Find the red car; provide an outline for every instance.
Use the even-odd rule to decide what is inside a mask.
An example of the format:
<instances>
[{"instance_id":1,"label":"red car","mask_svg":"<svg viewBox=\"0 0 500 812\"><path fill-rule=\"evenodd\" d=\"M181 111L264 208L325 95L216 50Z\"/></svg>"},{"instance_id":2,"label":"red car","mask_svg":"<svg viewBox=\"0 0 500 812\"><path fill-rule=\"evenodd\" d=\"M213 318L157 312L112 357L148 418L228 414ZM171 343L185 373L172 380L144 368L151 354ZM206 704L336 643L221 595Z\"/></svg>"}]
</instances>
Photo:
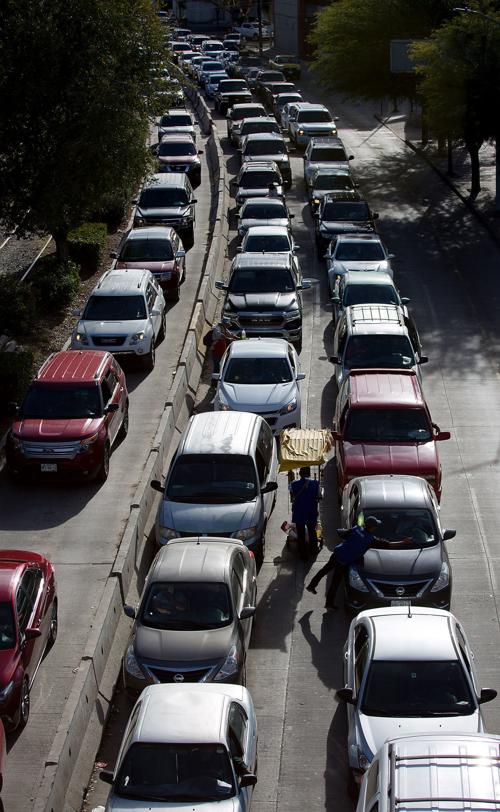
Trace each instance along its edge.
<instances>
[{"instance_id":1,"label":"red car","mask_svg":"<svg viewBox=\"0 0 500 812\"><path fill-rule=\"evenodd\" d=\"M443 432L433 423L414 370L361 370L352 371L341 386L337 399L332 433L335 444L337 471L337 485L340 496L347 483L355 477L382 474L396 474L413 475L425 478L434 488L438 501L441 497L441 469L436 442L450 438L450 432Z\"/></svg>"},{"instance_id":2,"label":"red car","mask_svg":"<svg viewBox=\"0 0 500 812\"><path fill-rule=\"evenodd\" d=\"M141 228L132 229L123 240L118 253L114 252L110 256L116 259L115 268L143 268L150 271L161 286L167 298L176 301L180 298L180 287L184 280L186 271L185 257L186 253L181 240L174 228L167 226L153 226Z\"/></svg>"},{"instance_id":3,"label":"red car","mask_svg":"<svg viewBox=\"0 0 500 812\"><path fill-rule=\"evenodd\" d=\"M58 623L56 587L53 566L46 558L34 552L15 550L2 550L0 554L0 716L9 731L24 726L28 720L30 708L30 690L45 651L54 644L57 634Z\"/></svg>"},{"instance_id":4,"label":"red car","mask_svg":"<svg viewBox=\"0 0 500 812\"><path fill-rule=\"evenodd\" d=\"M7 439L6 456L8 470L13 475L37 474L45 478L73 475L90 479L95 477L104 482L109 474L109 462L112 445L119 436L126 436L128 429L128 396L124 372L111 353L93 350L69 350L53 354L45 361L30 386L22 405L16 408L16 415Z\"/></svg>"}]
</instances>

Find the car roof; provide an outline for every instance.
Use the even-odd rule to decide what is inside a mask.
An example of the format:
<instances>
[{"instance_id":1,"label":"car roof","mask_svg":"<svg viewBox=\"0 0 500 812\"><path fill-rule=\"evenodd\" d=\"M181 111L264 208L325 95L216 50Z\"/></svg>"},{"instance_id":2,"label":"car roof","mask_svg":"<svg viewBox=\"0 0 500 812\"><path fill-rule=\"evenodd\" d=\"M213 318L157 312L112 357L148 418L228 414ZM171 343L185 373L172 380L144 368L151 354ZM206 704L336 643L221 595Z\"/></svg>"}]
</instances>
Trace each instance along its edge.
<instances>
[{"instance_id":1,"label":"car roof","mask_svg":"<svg viewBox=\"0 0 500 812\"><path fill-rule=\"evenodd\" d=\"M243 108L248 109L260 109L265 110L264 106L260 103L252 102L246 103L239 103L232 106L232 110L237 112Z\"/></svg>"},{"instance_id":2,"label":"car roof","mask_svg":"<svg viewBox=\"0 0 500 812\"><path fill-rule=\"evenodd\" d=\"M337 136L314 136L310 139L309 146L310 149L316 146L320 146L327 147L329 146L337 148L338 147L345 147L341 139Z\"/></svg>"},{"instance_id":3,"label":"car roof","mask_svg":"<svg viewBox=\"0 0 500 812\"><path fill-rule=\"evenodd\" d=\"M432 507L427 483L422 477L402 475L375 475L360 478L353 480L359 489L360 495L360 505L364 508L395 508L399 507L406 508Z\"/></svg>"},{"instance_id":4,"label":"car roof","mask_svg":"<svg viewBox=\"0 0 500 812\"><path fill-rule=\"evenodd\" d=\"M248 197L242 205L242 209L247 207L250 204L270 204L282 208L286 206L284 200L280 198L265 197L259 196L261 197Z\"/></svg>"},{"instance_id":5,"label":"car roof","mask_svg":"<svg viewBox=\"0 0 500 812\"><path fill-rule=\"evenodd\" d=\"M368 407L372 408L403 407L424 407L425 403L415 372L411 370L361 370L352 370L347 380L350 389L350 402L354 407L363 408Z\"/></svg>"},{"instance_id":6,"label":"car roof","mask_svg":"<svg viewBox=\"0 0 500 812\"><path fill-rule=\"evenodd\" d=\"M345 167L338 167L325 165L323 166L319 166L314 169L313 176L313 182L323 176L329 176L352 177L349 169Z\"/></svg>"},{"instance_id":7,"label":"car roof","mask_svg":"<svg viewBox=\"0 0 500 812\"><path fill-rule=\"evenodd\" d=\"M288 358L289 343L284 339L254 337L256 338L250 338L244 341L236 341L232 342L229 349L230 358L259 358L266 357L277 358L279 357Z\"/></svg>"},{"instance_id":8,"label":"car roof","mask_svg":"<svg viewBox=\"0 0 500 812\"><path fill-rule=\"evenodd\" d=\"M288 252L264 252L246 252L237 255L233 260L231 271L242 268L242 267L251 268L290 268L292 263Z\"/></svg>"},{"instance_id":9,"label":"car roof","mask_svg":"<svg viewBox=\"0 0 500 812\"><path fill-rule=\"evenodd\" d=\"M162 118L167 116L176 115L189 115L192 119L191 115L187 109L183 108L172 108L162 115Z\"/></svg>"},{"instance_id":10,"label":"car roof","mask_svg":"<svg viewBox=\"0 0 500 812\"><path fill-rule=\"evenodd\" d=\"M277 163L273 160L264 160L260 161L245 161L242 165L240 172L245 171L263 171L261 170L279 171Z\"/></svg>"},{"instance_id":11,"label":"car roof","mask_svg":"<svg viewBox=\"0 0 500 812\"><path fill-rule=\"evenodd\" d=\"M372 232L365 234L343 234L335 235L334 239L337 244L343 242L373 242L382 243L382 238L377 234Z\"/></svg>"},{"instance_id":12,"label":"car roof","mask_svg":"<svg viewBox=\"0 0 500 812\"><path fill-rule=\"evenodd\" d=\"M370 610L360 613L357 619L368 618L373 630L374 647L373 659L386 661L425 660L445 661L458 659L451 631L455 617L449 612L425 607L409 607L401 606Z\"/></svg>"},{"instance_id":13,"label":"car roof","mask_svg":"<svg viewBox=\"0 0 500 812\"><path fill-rule=\"evenodd\" d=\"M36 382L52 383L93 383L98 380L111 355L107 352L96 350L66 350L51 354L42 365L35 377Z\"/></svg>"},{"instance_id":14,"label":"car roof","mask_svg":"<svg viewBox=\"0 0 500 812\"><path fill-rule=\"evenodd\" d=\"M367 203L356 190L343 190L341 191L335 191L329 192L324 198L325 203L330 202L341 202L345 201L352 202L358 202Z\"/></svg>"},{"instance_id":15,"label":"car roof","mask_svg":"<svg viewBox=\"0 0 500 812\"><path fill-rule=\"evenodd\" d=\"M177 132L173 132L171 133L167 133L161 137L161 143L185 143L194 144L193 134L189 133Z\"/></svg>"},{"instance_id":16,"label":"car roof","mask_svg":"<svg viewBox=\"0 0 500 812\"><path fill-rule=\"evenodd\" d=\"M142 704L132 742L141 741L151 743L165 742L174 744L179 743L224 743L224 733L221 722L225 717L229 699L223 688L215 691L206 691L207 683L183 685L159 685L149 686L141 695Z\"/></svg>"},{"instance_id":17,"label":"car roof","mask_svg":"<svg viewBox=\"0 0 500 812\"><path fill-rule=\"evenodd\" d=\"M133 240L163 239L170 240L176 233L174 228L169 226L150 226L148 227L138 228L130 230L125 239L126 241Z\"/></svg>"},{"instance_id":18,"label":"car roof","mask_svg":"<svg viewBox=\"0 0 500 812\"><path fill-rule=\"evenodd\" d=\"M406 334L406 329L403 310L400 306L391 304L362 304L347 307L345 311L345 319L350 324L352 333L357 334L363 334L370 333L377 334L384 333L398 335L403 333Z\"/></svg>"},{"instance_id":19,"label":"car roof","mask_svg":"<svg viewBox=\"0 0 500 812\"><path fill-rule=\"evenodd\" d=\"M89 296L110 296L108 295L119 296L144 294L144 290L148 282L153 279L152 274L147 269L133 268L128 268L124 269L114 269L106 271L100 279L95 287Z\"/></svg>"},{"instance_id":20,"label":"car roof","mask_svg":"<svg viewBox=\"0 0 500 812\"><path fill-rule=\"evenodd\" d=\"M297 102L295 106L300 110L311 109L317 109L325 110L329 109L324 105L320 103L302 102Z\"/></svg>"},{"instance_id":21,"label":"car roof","mask_svg":"<svg viewBox=\"0 0 500 812\"><path fill-rule=\"evenodd\" d=\"M395 288L393 280L389 274L385 272L361 271L347 271L343 277L344 286L359 285L386 285Z\"/></svg>"},{"instance_id":22,"label":"car roof","mask_svg":"<svg viewBox=\"0 0 500 812\"><path fill-rule=\"evenodd\" d=\"M242 119L242 126L246 122L252 122L253 124L257 124L270 123L277 124L276 119L272 116L257 116L255 117L250 117L247 119Z\"/></svg>"},{"instance_id":23,"label":"car roof","mask_svg":"<svg viewBox=\"0 0 500 812\"><path fill-rule=\"evenodd\" d=\"M144 189L161 186L184 186L187 179L185 173L177 172L168 173L167 171L163 173L157 173L153 174L146 179L142 188Z\"/></svg>"},{"instance_id":24,"label":"car roof","mask_svg":"<svg viewBox=\"0 0 500 812\"><path fill-rule=\"evenodd\" d=\"M289 235L290 231L288 226L274 225L259 226L250 226L247 232L249 234L260 236L281 235Z\"/></svg>"},{"instance_id":25,"label":"car roof","mask_svg":"<svg viewBox=\"0 0 500 812\"><path fill-rule=\"evenodd\" d=\"M279 141L284 144L285 143L283 135L280 133L251 133L246 136L246 143L250 143L253 141Z\"/></svg>"},{"instance_id":26,"label":"car roof","mask_svg":"<svg viewBox=\"0 0 500 812\"><path fill-rule=\"evenodd\" d=\"M248 454L250 441L256 426L263 419L252 413L231 411L229 412L207 412L194 415L189 421L179 448L182 454Z\"/></svg>"},{"instance_id":27,"label":"car roof","mask_svg":"<svg viewBox=\"0 0 500 812\"><path fill-rule=\"evenodd\" d=\"M207 583L224 582L228 580L229 570L229 562L236 548L244 544L235 545L228 541L211 539L207 542L200 538L196 542L179 539L172 545L168 544L161 548L153 563L149 577L150 582L159 581L203 582Z\"/></svg>"}]
</instances>

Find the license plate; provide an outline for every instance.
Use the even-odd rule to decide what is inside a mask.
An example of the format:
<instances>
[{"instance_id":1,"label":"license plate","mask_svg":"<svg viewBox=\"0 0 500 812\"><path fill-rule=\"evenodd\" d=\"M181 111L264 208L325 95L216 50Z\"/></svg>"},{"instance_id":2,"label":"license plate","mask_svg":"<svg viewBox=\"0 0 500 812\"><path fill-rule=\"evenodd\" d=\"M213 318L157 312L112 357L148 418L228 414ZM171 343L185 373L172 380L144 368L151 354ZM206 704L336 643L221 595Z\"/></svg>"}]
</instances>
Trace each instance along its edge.
<instances>
[{"instance_id":1,"label":"license plate","mask_svg":"<svg viewBox=\"0 0 500 812\"><path fill-rule=\"evenodd\" d=\"M57 464L53 463L42 463L41 466L41 472L57 472Z\"/></svg>"},{"instance_id":2,"label":"license plate","mask_svg":"<svg viewBox=\"0 0 500 812\"><path fill-rule=\"evenodd\" d=\"M393 606L411 606L411 601L407 599L406 600L402 599L398 600L391 600L390 605Z\"/></svg>"}]
</instances>

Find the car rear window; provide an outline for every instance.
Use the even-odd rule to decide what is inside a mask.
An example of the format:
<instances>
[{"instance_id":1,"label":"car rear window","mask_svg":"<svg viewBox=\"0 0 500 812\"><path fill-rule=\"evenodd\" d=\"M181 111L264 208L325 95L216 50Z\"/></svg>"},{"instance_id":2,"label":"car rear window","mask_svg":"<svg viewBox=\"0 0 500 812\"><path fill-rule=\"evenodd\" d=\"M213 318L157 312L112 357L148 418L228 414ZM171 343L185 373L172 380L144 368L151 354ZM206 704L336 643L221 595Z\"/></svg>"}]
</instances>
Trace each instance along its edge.
<instances>
[{"instance_id":1,"label":"car rear window","mask_svg":"<svg viewBox=\"0 0 500 812\"><path fill-rule=\"evenodd\" d=\"M120 255L120 260L127 261L137 260L144 261L168 261L173 259L173 251L171 241L166 239L135 239L133 240L128 240L125 244Z\"/></svg>"}]
</instances>

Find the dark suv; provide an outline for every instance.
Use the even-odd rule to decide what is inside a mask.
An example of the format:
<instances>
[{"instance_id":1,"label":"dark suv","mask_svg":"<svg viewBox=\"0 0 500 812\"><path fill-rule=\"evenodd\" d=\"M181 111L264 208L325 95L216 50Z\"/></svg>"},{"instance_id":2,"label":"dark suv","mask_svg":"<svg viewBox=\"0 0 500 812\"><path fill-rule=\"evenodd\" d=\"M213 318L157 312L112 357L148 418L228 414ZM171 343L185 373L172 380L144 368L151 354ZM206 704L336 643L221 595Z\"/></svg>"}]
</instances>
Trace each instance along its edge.
<instances>
[{"instance_id":1,"label":"dark suv","mask_svg":"<svg viewBox=\"0 0 500 812\"><path fill-rule=\"evenodd\" d=\"M228 332L235 338L260 336L285 338L300 349L302 340L302 323L303 307L301 291L311 287L311 280L302 280L296 259L292 254L262 254L244 253L233 259L228 284L221 281L216 282L216 288L226 291L226 297L223 308L222 321Z\"/></svg>"},{"instance_id":2,"label":"dark suv","mask_svg":"<svg viewBox=\"0 0 500 812\"><path fill-rule=\"evenodd\" d=\"M252 103L253 98L245 79L232 79L222 79L216 92L215 97L215 109L220 113L224 115L234 104L247 103Z\"/></svg>"},{"instance_id":3,"label":"dark suv","mask_svg":"<svg viewBox=\"0 0 500 812\"><path fill-rule=\"evenodd\" d=\"M138 199L133 201L136 205L133 224L135 228L143 226L166 225L174 227L180 236L184 245L192 246L194 241L195 206L196 202L190 181L186 174L177 172L170 173L158 173L153 175L145 182Z\"/></svg>"},{"instance_id":4,"label":"dark suv","mask_svg":"<svg viewBox=\"0 0 500 812\"><path fill-rule=\"evenodd\" d=\"M372 212L367 202L363 200L358 192L353 191L330 192L323 198L315 215L315 235L318 257L322 258L332 238L339 234L348 234L375 232L375 221L378 217L378 213Z\"/></svg>"},{"instance_id":5,"label":"dark suv","mask_svg":"<svg viewBox=\"0 0 500 812\"><path fill-rule=\"evenodd\" d=\"M6 454L8 470L14 475L37 474L45 478L74 475L89 479L96 477L101 481L107 480L112 445L119 436L125 436L128 431L128 396L124 372L111 353L98 350L69 350L52 354L43 364L30 386L22 405L18 408L7 440Z\"/></svg>"}]
</instances>

